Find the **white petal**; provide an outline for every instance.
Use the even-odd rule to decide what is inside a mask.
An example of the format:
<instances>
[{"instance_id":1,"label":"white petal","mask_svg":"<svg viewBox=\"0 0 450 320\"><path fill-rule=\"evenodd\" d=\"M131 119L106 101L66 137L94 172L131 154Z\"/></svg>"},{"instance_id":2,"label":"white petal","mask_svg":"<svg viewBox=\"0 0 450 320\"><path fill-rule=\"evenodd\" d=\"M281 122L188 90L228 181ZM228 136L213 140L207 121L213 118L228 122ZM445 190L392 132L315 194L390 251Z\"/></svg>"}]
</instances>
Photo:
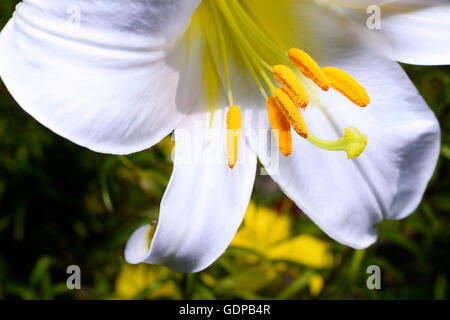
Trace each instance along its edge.
<instances>
[{"instance_id":1,"label":"white petal","mask_svg":"<svg viewBox=\"0 0 450 320\"><path fill-rule=\"evenodd\" d=\"M175 161L173 173L161 204L158 225L149 251L146 250L148 243L147 239L148 227L142 227L130 238L125 254L127 261L131 263L142 262L165 265L176 272L197 272L207 267L220 256L231 242L244 216L250 197L256 171L256 156L249 148L245 139L240 139L238 161L233 170L227 166L225 153L226 147L225 111L221 109L216 111L210 128L211 114L200 110L187 118L175 132Z\"/></svg>"},{"instance_id":2,"label":"white petal","mask_svg":"<svg viewBox=\"0 0 450 320\"><path fill-rule=\"evenodd\" d=\"M354 106L339 94L333 91L324 101L331 116L340 127L357 126L360 130L368 135L369 143L365 151L358 162L371 184L378 201L383 212L383 217L390 219L400 219L412 213L420 203L424 192L436 166L440 150L440 131L439 124L435 116L403 70L395 63L374 55L362 49L358 54L360 57L358 63L343 62L340 67L356 77L365 87L371 98L369 106L362 110ZM376 69L376 74L366 71Z\"/></svg>"},{"instance_id":3,"label":"white petal","mask_svg":"<svg viewBox=\"0 0 450 320\"><path fill-rule=\"evenodd\" d=\"M303 114L308 127L312 133L324 139L336 140L347 126L355 126L368 135L369 143L364 153L357 159L348 160L344 152L323 151L294 134L293 154L286 158L277 153L272 157L259 147L257 139L250 138L251 147L258 151L259 158L273 178L296 204L329 235L340 242L355 248L365 248L375 241L377 233L373 225L384 218L399 219L411 213L418 205L435 167L439 152L440 134L437 120L408 78L397 64L367 49L355 36L354 29L326 8L313 7L309 2L298 4L298 13L310 20L297 19L308 23L308 32L315 40L289 44L300 47L319 59L323 66L332 65L340 68L354 76L367 90L372 102L365 108L359 108L333 90L322 92L318 89L319 99L310 96L311 104ZM263 111L254 126L268 127L267 112ZM328 115L324 114L319 107L321 101ZM305 83L314 87L309 80ZM280 157L278 166L276 156Z\"/></svg>"},{"instance_id":4,"label":"white petal","mask_svg":"<svg viewBox=\"0 0 450 320\"><path fill-rule=\"evenodd\" d=\"M405 63L423 65L439 65L450 64L450 1L414 1L399 1L393 3L381 6L381 23L379 28L369 30L366 25L369 15L365 10L349 10L345 12L354 19L361 31L361 36L373 49L381 52L392 59L398 61Z\"/></svg>"},{"instance_id":5,"label":"white petal","mask_svg":"<svg viewBox=\"0 0 450 320\"><path fill-rule=\"evenodd\" d=\"M198 62L201 46L194 30L184 33L200 0L174 1L155 0L111 1L27 0L20 5L0 35L0 74L10 92L22 107L44 125L59 134L81 145L100 152L123 154L138 151L149 147L173 130L189 110L200 89L201 82Z\"/></svg>"},{"instance_id":6,"label":"white petal","mask_svg":"<svg viewBox=\"0 0 450 320\"><path fill-rule=\"evenodd\" d=\"M376 230L374 224L380 222L383 218L400 219L411 213L420 202L428 182L434 170L439 153L440 145L439 126L434 116L401 69L391 63L379 59L365 65L369 70L376 66L382 72L383 78L370 75L362 76L355 67L347 66L347 70L364 83L372 99L371 104L363 110L355 106L335 92L329 93L329 97L322 97L328 116L312 103L303 114L310 131L321 138L333 140L342 134L342 129L351 126L355 126L368 135L369 144L363 154L357 159L348 160L344 152L325 151L315 147L297 136L293 140L293 153L287 158L277 154L279 163L262 152L257 154L269 173L287 195L320 227L330 236L342 243L357 248L367 247L376 240ZM328 117L334 121L334 125L329 121Z\"/></svg>"}]
</instances>

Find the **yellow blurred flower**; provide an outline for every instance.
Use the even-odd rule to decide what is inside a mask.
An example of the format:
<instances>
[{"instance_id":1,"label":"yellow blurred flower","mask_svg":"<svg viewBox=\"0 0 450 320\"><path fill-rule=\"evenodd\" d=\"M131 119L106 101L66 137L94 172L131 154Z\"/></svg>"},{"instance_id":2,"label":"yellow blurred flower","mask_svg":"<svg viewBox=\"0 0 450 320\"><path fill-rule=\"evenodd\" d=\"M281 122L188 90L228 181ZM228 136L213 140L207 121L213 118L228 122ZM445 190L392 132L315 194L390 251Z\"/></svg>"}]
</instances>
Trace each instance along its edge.
<instances>
[{"instance_id":1,"label":"yellow blurred flower","mask_svg":"<svg viewBox=\"0 0 450 320\"><path fill-rule=\"evenodd\" d=\"M332 262L332 255L329 244L310 235L305 234L291 237L291 220L289 216L280 214L274 210L260 206L256 206L252 201L248 208L242 225L231 244L233 246L252 250L257 252L267 258L273 260L281 260L290 261L314 268L326 268L330 266Z\"/></svg>"},{"instance_id":2,"label":"yellow blurred flower","mask_svg":"<svg viewBox=\"0 0 450 320\"><path fill-rule=\"evenodd\" d=\"M124 265L117 278L115 284L115 291L118 299L132 299L145 290L154 286L154 289L147 294L144 295L144 298L152 299L165 298L171 298L174 296L176 288L174 282L170 280L166 282L162 283L169 275L170 271L164 267L159 266L142 264L134 265L130 265Z\"/></svg>"},{"instance_id":3,"label":"yellow blurred flower","mask_svg":"<svg viewBox=\"0 0 450 320\"><path fill-rule=\"evenodd\" d=\"M203 272L201 273L200 274L200 278L203 282L205 284L210 287L213 287L216 283L216 279L208 273Z\"/></svg>"},{"instance_id":4,"label":"yellow blurred flower","mask_svg":"<svg viewBox=\"0 0 450 320\"><path fill-rule=\"evenodd\" d=\"M313 297L317 297L320 293L322 290L324 285L324 281L322 276L316 274L312 276L309 283L310 295Z\"/></svg>"},{"instance_id":5,"label":"yellow blurred flower","mask_svg":"<svg viewBox=\"0 0 450 320\"><path fill-rule=\"evenodd\" d=\"M243 224L230 245L251 250L261 255L270 260L291 261L311 268L324 269L331 266L333 258L331 249L328 243L310 235L304 234L292 237L291 226L291 218L287 215L281 214L274 210L261 206L257 206L251 202L246 213ZM314 274L309 281L310 295L314 297L318 296L322 290L324 285L324 279L320 274ZM300 270L290 267L285 262L280 262L277 266L277 271L296 277L301 275Z\"/></svg>"},{"instance_id":6,"label":"yellow blurred flower","mask_svg":"<svg viewBox=\"0 0 450 320\"><path fill-rule=\"evenodd\" d=\"M250 202L241 227L236 234L231 244L233 246L254 250L264 254L275 244L281 241L289 239L290 233L290 221L288 216L279 214L275 211L265 207L259 206L258 207L252 202Z\"/></svg>"},{"instance_id":7,"label":"yellow blurred flower","mask_svg":"<svg viewBox=\"0 0 450 320\"><path fill-rule=\"evenodd\" d=\"M282 242L273 246L266 254L270 258L274 260L286 260L296 262L308 266L316 268L326 268L330 266L332 262L332 255L328 244L312 236L304 234Z\"/></svg>"}]
</instances>

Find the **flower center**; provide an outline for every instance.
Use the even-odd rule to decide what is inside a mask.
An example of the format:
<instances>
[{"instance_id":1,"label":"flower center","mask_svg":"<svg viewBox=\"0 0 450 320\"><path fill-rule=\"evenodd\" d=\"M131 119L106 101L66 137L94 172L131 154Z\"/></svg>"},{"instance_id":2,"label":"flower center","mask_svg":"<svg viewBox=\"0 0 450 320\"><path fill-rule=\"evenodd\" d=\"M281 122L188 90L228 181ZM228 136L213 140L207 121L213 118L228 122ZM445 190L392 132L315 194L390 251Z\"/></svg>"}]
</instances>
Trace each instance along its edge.
<instances>
[{"instance_id":1,"label":"flower center","mask_svg":"<svg viewBox=\"0 0 450 320\"><path fill-rule=\"evenodd\" d=\"M269 121L281 152L285 157L292 153L292 141L291 128L300 136L315 146L329 151L346 151L349 159L359 156L364 150L367 144L367 137L354 127L344 128L344 135L336 141L329 141L318 138L309 132L302 115L309 103L308 93L304 86L306 81L311 81L324 91L328 91L330 87L339 92L359 107L366 107L371 100L363 87L347 73L335 67L321 68L313 58L302 50L295 48L284 50L258 25L239 0L203 0L193 19L198 19L207 42L207 47L204 66L204 80L210 106L217 100L217 90L222 82L226 91L229 105L227 116L227 145L226 156L229 167L233 168L237 161L239 139L241 132L241 114L239 108L234 104L230 78L229 59L237 56L245 65L254 80L261 95L265 98ZM268 61L279 63L271 65Z\"/></svg>"}]
</instances>

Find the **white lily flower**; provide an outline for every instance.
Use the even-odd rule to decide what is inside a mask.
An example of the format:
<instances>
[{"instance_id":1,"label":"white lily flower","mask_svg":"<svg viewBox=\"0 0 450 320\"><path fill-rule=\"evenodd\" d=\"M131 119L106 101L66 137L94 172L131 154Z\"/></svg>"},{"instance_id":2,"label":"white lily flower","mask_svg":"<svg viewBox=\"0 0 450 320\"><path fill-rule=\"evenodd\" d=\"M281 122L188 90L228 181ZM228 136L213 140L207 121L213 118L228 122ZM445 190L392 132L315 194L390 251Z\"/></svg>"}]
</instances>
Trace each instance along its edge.
<instances>
[{"instance_id":1,"label":"white lily flower","mask_svg":"<svg viewBox=\"0 0 450 320\"><path fill-rule=\"evenodd\" d=\"M130 238L125 253L128 262L162 264L178 272L195 272L206 268L222 254L236 233L248 205L255 177L257 157L286 194L333 239L355 248L365 248L376 240L377 232L373 225L385 219L400 219L410 214L419 204L436 164L440 147L440 132L437 120L404 72L395 61L428 65L450 63L450 6L448 1L386 0L202 0L24 0L0 35L0 75L12 95L24 109L44 125L63 137L97 152L127 154L149 148L175 129L176 148L173 173L161 203L158 225L141 226ZM258 132L271 130L271 122L282 154L267 152ZM368 30L366 7L373 4L379 5L382 13L381 29Z\"/></svg>"}]
</instances>

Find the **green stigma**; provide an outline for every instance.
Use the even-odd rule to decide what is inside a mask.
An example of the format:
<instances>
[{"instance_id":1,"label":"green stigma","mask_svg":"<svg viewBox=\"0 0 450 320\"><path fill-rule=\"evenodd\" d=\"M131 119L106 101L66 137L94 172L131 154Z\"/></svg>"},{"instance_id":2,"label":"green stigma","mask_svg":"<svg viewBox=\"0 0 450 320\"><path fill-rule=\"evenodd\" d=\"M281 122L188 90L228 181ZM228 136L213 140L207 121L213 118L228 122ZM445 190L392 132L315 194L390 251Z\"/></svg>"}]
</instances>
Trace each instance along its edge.
<instances>
[{"instance_id":1,"label":"green stigma","mask_svg":"<svg viewBox=\"0 0 450 320\"><path fill-rule=\"evenodd\" d=\"M346 151L348 159L352 159L358 157L365 149L368 143L367 139L367 135L361 133L357 128L353 127L349 127L344 129L344 135L340 139L333 141L329 141L318 138L311 134L309 134L307 140L314 145L323 149L333 151Z\"/></svg>"}]
</instances>

